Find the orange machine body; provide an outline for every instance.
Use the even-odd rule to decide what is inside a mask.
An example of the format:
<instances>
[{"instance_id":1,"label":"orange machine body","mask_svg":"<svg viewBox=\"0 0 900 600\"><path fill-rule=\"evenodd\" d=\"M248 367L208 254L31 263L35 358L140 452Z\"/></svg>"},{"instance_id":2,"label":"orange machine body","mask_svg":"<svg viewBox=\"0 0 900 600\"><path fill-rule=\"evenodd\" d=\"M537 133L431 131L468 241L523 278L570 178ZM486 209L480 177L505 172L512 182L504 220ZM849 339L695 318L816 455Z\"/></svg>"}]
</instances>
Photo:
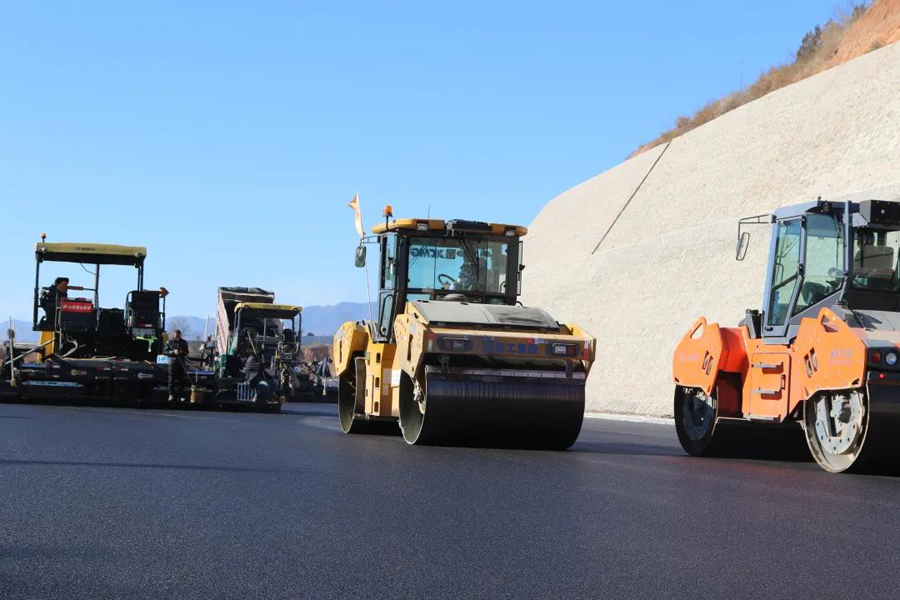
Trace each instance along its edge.
<instances>
[{"instance_id":1,"label":"orange machine body","mask_svg":"<svg viewBox=\"0 0 900 600\"><path fill-rule=\"evenodd\" d=\"M691 327L678 345L673 358L673 375L676 385L700 389L708 395L716 394L719 401L719 417L776 422L798 417L798 406L819 391L859 388L865 385L869 354L866 342L870 333L862 329L851 327L828 308L822 308L817 318L807 318L802 321L798 334L790 344L768 344L761 338L751 338L748 326L724 328L701 317ZM877 332L882 338L887 332Z\"/></svg>"},{"instance_id":2,"label":"orange machine body","mask_svg":"<svg viewBox=\"0 0 900 600\"><path fill-rule=\"evenodd\" d=\"M750 448L776 448L781 434L767 435L779 425L800 424L812 457L824 470L835 473L868 469L881 463L900 468L900 202L875 200L833 202L822 200L782 207L769 214L740 219L735 258L743 261L751 234L742 228L763 224L771 227L764 293L760 309L749 309L738 327L722 327L703 318L696 320L678 344L673 360L674 395L673 399L676 433L683 449L692 456L725 456ZM782 428L788 442L792 435L790 426ZM747 426L752 421L776 426Z\"/></svg>"}]
</instances>

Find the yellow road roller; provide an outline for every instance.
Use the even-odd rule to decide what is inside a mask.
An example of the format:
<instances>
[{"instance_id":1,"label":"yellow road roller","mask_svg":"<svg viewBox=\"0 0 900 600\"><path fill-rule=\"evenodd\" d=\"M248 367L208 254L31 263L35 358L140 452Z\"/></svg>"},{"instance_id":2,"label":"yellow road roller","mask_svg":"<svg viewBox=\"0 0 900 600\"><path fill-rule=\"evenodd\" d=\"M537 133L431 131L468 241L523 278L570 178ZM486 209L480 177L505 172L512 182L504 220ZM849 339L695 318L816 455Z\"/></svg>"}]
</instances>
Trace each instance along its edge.
<instances>
[{"instance_id":1,"label":"yellow road roller","mask_svg":"<svg viewBox=\"0 0 900 600\"><path fill-rule=\"evenodd\" d=\"M372 321L346 322L335 335L333 353L339 384L339 414L342 431L351 433L396 431L397 423L408 444L467 445L564 449L574 444L580 432L585 408L585 385L595 352L595 339L576 325L558 323L544 309L521 306L522 242L526 227L464 220L393 219L390 207L385 207L385 222L373 228L374 235L362 241L380 245L378 314ZM361 242L356 259L357 266L365 267L366 246Z\"/></svg>"}]
</instances>

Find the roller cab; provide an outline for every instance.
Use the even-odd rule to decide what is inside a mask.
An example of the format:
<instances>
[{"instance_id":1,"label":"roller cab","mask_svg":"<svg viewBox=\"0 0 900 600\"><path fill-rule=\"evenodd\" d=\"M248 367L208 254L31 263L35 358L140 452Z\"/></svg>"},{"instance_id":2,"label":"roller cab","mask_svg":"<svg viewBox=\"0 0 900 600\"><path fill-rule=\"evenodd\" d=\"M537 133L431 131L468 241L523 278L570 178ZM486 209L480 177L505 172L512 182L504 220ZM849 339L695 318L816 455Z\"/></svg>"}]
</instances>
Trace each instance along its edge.
<instances>
[{"instance_id":1,"label":"roller cab","mask_svg":"<svg viewBox=\"0 0 900 600\"><path fill-rule=\"evenodd\" d=\"M346 323L335 336L334 355L339 381L339 409L342 429L347 432L400 430L409 444L468 444L566 448L576 441L584 415L585 385L594 354L594 339L578 327L558 323L545 310L517 305L520 288L522 227L490 223L409 219L389 221L374 230L380 250L380 287L377 321Z\"/></svg>"},{"instance_id":2,"label":"roller cab","mask_svg":"<svg viewBox=\"0 0 900 600\"><path fill-rule=\"evenodd\" d=\"M729 454L733 449L770 448L785 430L804 437L814 459L825 471L838 472L882 466L896 467L900 456L900 279L900 203L874 200L836 203L819 200L740 221L737 259L742 259L749 241L748 224L766 224L772 228L762 308L749 310L737 327L723 327L700 318L689 328L673 356L674 413L679 440L689 455Z\"/></svg>"}]
</instances>

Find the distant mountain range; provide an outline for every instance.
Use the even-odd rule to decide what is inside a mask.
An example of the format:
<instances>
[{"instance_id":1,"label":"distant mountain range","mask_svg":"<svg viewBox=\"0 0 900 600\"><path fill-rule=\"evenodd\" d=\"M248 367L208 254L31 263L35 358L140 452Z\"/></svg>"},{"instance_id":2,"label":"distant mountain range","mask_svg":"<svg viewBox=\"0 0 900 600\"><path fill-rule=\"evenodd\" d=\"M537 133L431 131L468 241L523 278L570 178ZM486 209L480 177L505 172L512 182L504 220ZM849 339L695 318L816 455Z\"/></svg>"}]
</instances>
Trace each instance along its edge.
<instances>
[{"instance_id":1,"label":"distant mountain range","mask_svg":"<svg viewBox=\"0 0 900 600\"><path fill-rule=\"evenodd\" d=\"M324 336L331 337L344 322L368 319L368 311L366 303L343 302L335 305L319 306L304 306L302 313L302 331L304 336L311 334L318 336ZM191 316L168 316L167 325L170 330L176 326L181 329L185 336L191 339L201 337L206 329L206 318ZM210 317L208 331L209 335L215 335L215 317Z\"/></svg>"},{"instance_id":2,"label":"distant mountain range","mask_svg":"<svg viewBox=\"0 0 900 600\"><path fill-rule=\"evenodd\" d=\"M304 336L311 333L320 337L331 337L334 333L344 322L367 319L369 315L366 303L343 302L335 305L304 307L302 314L302 328ZM167 325L170 329L176 326L180 328L188 339L197 339L203 336L206 325L206 318L191 316L168 316ZM13 319L13 325L19 342L32 342L38 339L37 333L32 331L32 322ZM7 323L3 321L0 325L0 339L6 339ZM209 319L209 335L215 335L215 317Z\"/></svg>"}]
</instances>

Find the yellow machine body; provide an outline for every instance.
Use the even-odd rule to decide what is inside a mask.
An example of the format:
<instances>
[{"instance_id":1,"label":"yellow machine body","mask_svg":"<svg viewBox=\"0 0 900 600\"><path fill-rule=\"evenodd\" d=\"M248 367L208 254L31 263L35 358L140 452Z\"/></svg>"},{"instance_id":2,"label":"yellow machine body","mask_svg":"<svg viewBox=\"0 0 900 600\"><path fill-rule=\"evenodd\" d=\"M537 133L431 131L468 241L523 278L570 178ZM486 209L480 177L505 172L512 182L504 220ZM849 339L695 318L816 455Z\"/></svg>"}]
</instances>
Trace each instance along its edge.
<instances>
[{"instance_id":1,"label":"yellow machine body","mask_svg":"<svg viewBox=\"0 0 900 600\"><path fill-rule=\"evenodd\" d=\"M388 325L365 321L345 323L334 337L333 355L339 382L339 402L342 430L351 433L379 427L399 426L408 444L445 443L509 444L565 448L576 441L583 420L586 382L595 354L595 339L577 326L558 323L541 309L524 307L516 302L517 291L500 287L496 297L472 299L472 291L459 291L454 278L440 272L446 283L442 289L422 289L413 285L420 272L409 274L408 263L423 259L459 257L452 240L463 238L466 244L503 244L503 257L510 268L503 281L517 281L519 239L526 228L509 225L420 219L393 220L373 230L381 236L392 234L398 237L390 244L382 244L382 254L396 246L400 251L391 257L382 256L382 283L389 268L395 281L410 283L410 287L389 288L398 298L395 315ZM489 250L472 261L496 259L496 250ZM403 254L417 239L420 246ZM436 240L433 247L427 247L427 240Z\"/></svg>"}]
</instances>

